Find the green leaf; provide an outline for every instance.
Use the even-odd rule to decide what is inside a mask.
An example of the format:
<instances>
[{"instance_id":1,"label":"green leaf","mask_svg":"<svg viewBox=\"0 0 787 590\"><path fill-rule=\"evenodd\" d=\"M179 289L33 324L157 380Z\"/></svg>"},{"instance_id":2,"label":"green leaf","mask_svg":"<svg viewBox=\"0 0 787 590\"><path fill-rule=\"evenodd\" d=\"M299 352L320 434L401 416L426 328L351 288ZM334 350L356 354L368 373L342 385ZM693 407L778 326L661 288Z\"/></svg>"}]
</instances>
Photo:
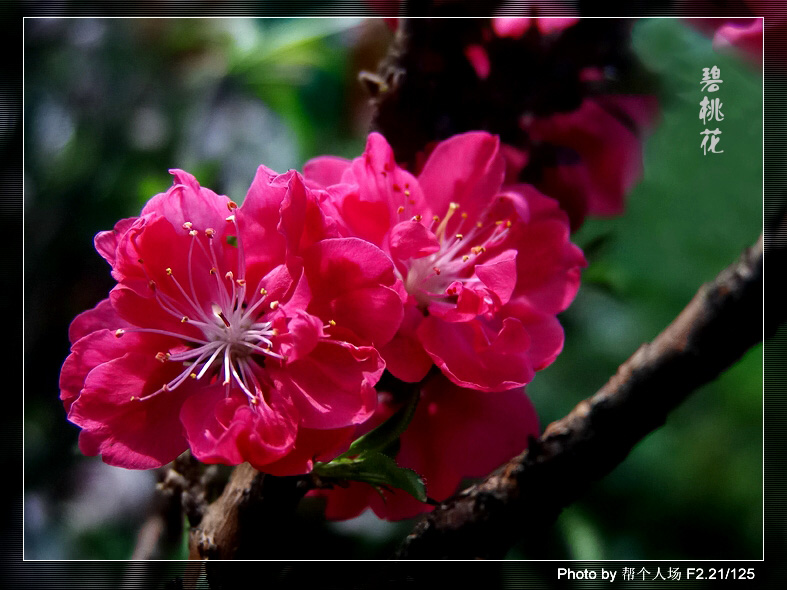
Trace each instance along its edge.
<instances>
[{"instance_id":1,"label":"green leaf","mask_svg":"<svg viewBox=\"0 0 787 590\"><path fill-rule=\"evenodd\" d=\"M414 414L419 398L418 390L414 388L410 396L404 405L387 420L377 427L354 441L346 452L338 458L350 457L366 452L383 452L391 446L407 428Z\"/></svg>"},{"instance_id":2,"label":"green leaf","mask_svg":"<svg viewBox=\"0 0 787 590\"><path fill-rule=\"evenodd\" d=\"M398 449L399 438L411 421L419 399L419 391L414 387L404 405L382 424L354 441L346 452L330 462L315 464L312 473L323 478L364 482L373 485L381 494L382 488L394 487L403 490L424 503L427 499L424 482L418 474L410 469L399 467L393 457Z\"/></svg>"},{"instance_id":3,"label":"green leaf","mask_svg":"<svg viewBox=\"0 0 787 590\"><path fill-rule=\"evenodd\" d=\"M391 487L397 488L410 494L422 502L427 502L427 497L424 482L418 474L410 469L399 467L394 460L381 452L369 451L355 458L340 458L328 463L316 463L312 472L321 477L363 482L370 484L378 488Z\"/></svg>"}]
</instances>

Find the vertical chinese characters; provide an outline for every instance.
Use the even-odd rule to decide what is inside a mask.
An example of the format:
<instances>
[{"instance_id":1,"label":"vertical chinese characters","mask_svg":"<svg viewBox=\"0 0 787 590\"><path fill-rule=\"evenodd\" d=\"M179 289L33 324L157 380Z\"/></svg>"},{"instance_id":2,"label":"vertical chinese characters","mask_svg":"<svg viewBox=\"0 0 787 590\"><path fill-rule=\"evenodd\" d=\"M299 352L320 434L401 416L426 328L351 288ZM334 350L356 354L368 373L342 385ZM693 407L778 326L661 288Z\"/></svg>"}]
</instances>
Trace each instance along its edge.
<instances>
[{"instance_id":1,"label":"vertical chinese characters","mask_svg":"<svg viewBox=\"0 0 787 590\"><path fill-rule=\"evenodd\" d=\"M707 93L700 102L700 109L699 116L706 128L699 133L704 136L700 146L706 156L708 152L715 153L723 153L724 150L717 149L720 138L722 132L718 126L714 129L710 129L709 123L715 121L718 123L724 119L724 115L721 110L723 103L719 97L709 98ZM701 91L711 93L718 92L723 81L721 77L720 69L715 65L710 68L702 68Z\"/></svg>"}]
</instances>

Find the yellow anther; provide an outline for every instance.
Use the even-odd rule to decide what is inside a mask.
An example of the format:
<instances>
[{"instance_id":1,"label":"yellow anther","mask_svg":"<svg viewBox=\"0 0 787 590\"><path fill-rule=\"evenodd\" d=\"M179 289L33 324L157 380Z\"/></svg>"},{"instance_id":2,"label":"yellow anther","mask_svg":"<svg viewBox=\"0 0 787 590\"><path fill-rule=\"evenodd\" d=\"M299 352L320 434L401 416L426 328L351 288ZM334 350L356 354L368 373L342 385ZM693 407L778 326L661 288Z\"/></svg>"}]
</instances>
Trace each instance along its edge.
<instances>
[{"instance_id":1,"label":"yellow anther","mask_svg":"<svg viewBox=\"0 0 787 590\"><path fill-rule=\"evenodd\" d=\"M275 300L270 303L270 309L272 310L276 310L279 306L279 301L277 300Z\"/></svg>"},{"instance_id":2,"label":"yellow anther","mask_svg":"<svg viewBox=\"0 0 787 590\"><path fill-rule=\"evenodd\" d=\"M412 194L411 193L407 188L405 191L404 189L404 195L408 197Z\"/></svg>"},{"instance_id":3,"label":"yellow anther","mask_svg":"<svg viewBox=\"0 0 787 590\"><path fill-rule=\"evenodd\" d=\"M196 379L197 375L197 374L193 372L191 373L190 373L189 377L195 379Z\"/></svg>"},{"instance_id":4,"label":"yellow anther","mask_svg":"<svg viewBox=\"0 0 787 590\"><path fill-rule=\"evenodd\" d=\"M462 259L464 263L465 262L468 260L469 260L469 255L463 255Z\"/></svg>"},{"instance_id":5,"label":"yellow anther","mask_svg":"<svg viewBox=\"0 0 787 590\"><path fill-rule=\"evenodd\" d=\"M455 237L459 240L462 240L463 238L463 234L459 233L457 233Z\"/></svg>"},{"instance_id":6,"label":"yellow anther","mask_svg":"<svg viewBox=\"0 0 787 590\"><path fill-rule=\"evenodd\" d=\"M131 400L132 402L136 400L137 399L136 396L131 396L130 398L130 402Z\"/></svg>"},{"instance_id":7,"label":"yellow anther","mask_svg":"<svg viewBox=\"0 0 787 590\"><path fill-rule=\"evenodd\" d=\"M212 238L214 236L215 232L216 231L212 228L208 228L205 230L205 234L208 238Z\"/></svg>"},{"instance_id":8,"label":"yellow anther","mask_svg":"<svg viewBox=\"0 0 787 590\"><path fill-rule=\"evenodd\" d=\"M173 273L172 269L169 267L165 269L168 276L171 276Z\"/></svg>"},{"instance_id":9,"label":"yellow anther","mask_svg":"<svg viewBox=\"0 0 787 590\"><path fill-rule=\"evenodd\" d=\"M329 320L328 324L333 327L337 325L336 324L335 320L331 319L332 320Z\"/></svg>"},{"instance_id":10,"label":"yellow anther","mask_svg":"<svg viewBox=\"0 0 787 590\"><path fill-rule=\"evenodd\" d=\"M495 225L499 225L498 226L503 224L504 222L501 220L497 220L499 221L495 221Z\"/></svg>"},{"instance_id":11,"label":"yellow anther","mask_svg":"<svg viewBox=\"0 0 787 590\"><path fill-rule=\"evenodd\" d=\"M271 332L272 337L273 336L277 336L279 335L279 331L277 328L273 328Z\"/></svg>"},{"instance_id":12,"label":"yellow anther","mask_svg":"<svg viewBox=\"0 0 787 590\"><path fill-rule=\"evenodd\" d=\"M169 353L159 352L155 355L156 360L157 360L163 363L167 361L169 357Z\"/></svg>"},{"instance_id":13,"label":"yellow anther","mask_svg":"<svg viewBox=\"0 0 787 590\"><path fill-rule=\"evenodd\" d=\"M463 212L462 211L461 216L463 219L467 219L468 218L468 214L467 212Z\"/></svg>"},{"instance_id":14,"label":"yellow anther","mask_svg":"<svg viewBox=\"0 0 787 590\"><path fill-rule=\"evenodd\" d=\"M193 226L193 224L192 223L187 221L182 226L183 229L191 230Z\"/></svg>"},{"instance_id":15,"label":"yellow anther","mask_svg":"<svg viewBox=\"0 0 787 590\"><path fill-rule=\"evenodd\" d=\"M114 332L115 337L120 338L125 332L125 330L121 329L119 329Z\"/></svg>"},{"instance_id":16,"label":"yellow anther","mask_svg":"<svg viewBox=\"0 0 787 590\"><path fill-rule=\"evenodd\" d=\"M399 214L403 213L405 209L404 206L399 206L397 210L397 214L398 212Z\"/></svg>"},{"instance_id":17,"label":"yellow anther","mask_svg":"<svg viewBox=\"0 0 787 590\"><path fill-rule=\"evenodd\" d=\"M476 225L478 228L482 228L483 227L483 223L479 221L476 224Z\"/></svg>"},{"instance_id":18,"label":"yellow anther","mask_svg":"<svg viewBox=\"0 0 787 590\"><path fill-rule=\"evenodd\" d=\"M414 220L412 221L420 222L422 219L422 217L419 213L412 218Z\"/></svg>"},{"instance_id":19,"label":"yellow anther","mask_svg":"<svg viewBox=\"0 0 787 590\"><path fill-rule=\"evenodd\" d=\"M267 290L265 288L261 288L259 292L263 296L267 294Z\"/></svg>"},{"instance_id":20,"label":"yellow anther","mask_svg":"<svg viewBox=\"0 0 787 590\"><path fill-rule=\"evenodd\" d=\"M250 403L255 406L259 404L259 400L255 397L253 398L251 398Z\"/></svg>"},{"instance_id":21,"label":"yellow anther","mask_svg":"<svg viewBox=\"0 0 787 590\"><path fill-rule=\"evenodd\" d=\"M239 286L245 286L246 284L246 280L244 279L237 279L236 282Z\"/></svg>"},{"instance_id":22,"label":"yellow anther","mask_svg":"<svg viewBox=\"0 0 787 590\"><path fill-rule=\"evenodd\" d=\"M451 202L449 205L449 209L453 211L454 211L460 207L459 203L455 202Z\"/></svg>"},{"instance_id":23,"label":"yellow anther","mask_svg":"<svg viewBox=\"0 0 787 590\"><path fill-rule=\"evenodd\" d=\"M505 224L506 228L510 228L512 225L512 224L511 220L507 220Z\"/></svg>"},{"instance_id":24,"label":"yellow anther","mask_svg":"<svg viewBox=\"0 0 787 590\"><path fill-rule=\"evenodd\" d=\"M228 222L234 222L235 220L235 216L233 215L231 215L227 217L224 219Z\"/></svg>"},{"instance_id":25,"label":"yellow anther","mask_svg":"<svg viewBox=\"0 0 787 590\"><path fill-rule=\"evenodd\" d=\"M435 215L434 215L432 219L433 219L434 222L439 222L440 220L439 216Z\"/></svg>"},{"instance_id":26,"label":"yellow anther","mask_svg":"<svg viewBox=\"0 0 787 590\"><path fill-rule=\"evenodd\" d=\"M189 319L187 316L183 316L180 321L182 322L180 323L186 323L190 320Z\"/></svg>"}]
</instances>

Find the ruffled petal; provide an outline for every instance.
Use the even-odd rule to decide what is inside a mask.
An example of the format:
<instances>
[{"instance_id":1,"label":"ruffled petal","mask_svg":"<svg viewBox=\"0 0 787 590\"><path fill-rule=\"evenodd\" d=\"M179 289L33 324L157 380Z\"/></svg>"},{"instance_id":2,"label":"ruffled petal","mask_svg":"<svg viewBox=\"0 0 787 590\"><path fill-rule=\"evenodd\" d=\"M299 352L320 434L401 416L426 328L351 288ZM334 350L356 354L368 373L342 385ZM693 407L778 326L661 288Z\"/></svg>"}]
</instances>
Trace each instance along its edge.
<instances>
[{"instance_id":1,"label":"ruffled petal","mask_svg":"<svg viewBox=\"0 0 787 590\"><path fill-rule=\"evenodd\" d=\"M252 409L245 395L236 388L228 398L222 385L216 384L204 388L190 396L184 401L180 414L192 452L198 460L208 463L220 463L234 465L246 461L259 470L266 471L267 466L291 451L294 446L297 433L298 416L291 402L275 393L269 404L259 403Z\"/></svg>"},{"instance_id":2,"label":"ruffled petal","mask_svg":"<svg viewBox=\"0 0 787 590\"><path fill-rule=\"evenodd\" d=\"M282 368L270 367L268 371L276 386L293 401L301 417L303 427L321 429L335 429L361 423L370 417L376 405L376 394L373 387L382 375L384 364L375 349L368 347L359 348L330 341L321 341L308 357L288 363Z\"/></svg>"},{"instance_id":3,"label":"ruffled petal","mask_svg":"<svg viewBox=\"0 0 787 590\"><path fill-rule=\"evenodd\" d=\"M476 218L482 210L486 208L501 187L505 173L505 162L499 151L499 141L497 137L484 132L470 132L454 136L438 144L430 155L418 177L418 181L428 203L430 212L443 217L451 203L458 203L471 218Z\"/></svg>"},{"instance_id":4,"label":"ruffled petal","mask_svg":"<svg viewBox=\"0 0 787 590\"><path fill-rule=\"evenodd\" d=\"M179 368L157 361L153 353L136 350L110 361L100 364L89 373L79 398L72 403L68 419L82 428L79 440L80 450L87 455L101 455L103 460L110 465L135 469L148 469L162 466L175 458L188 447L178 415L181 406L188 392L186 387L153 395L147 399L139 398L152 394L177 374Z\"/></svg>"},{"instance_id":5,"label":"ruffled petal","mask_svg":"<svg viewBox=\"0 0 787 590\"><path fill-rule=\"evenodd\" d=\"M360 338L362 342L383 345L393 337L401 322L403 315L401 298L393 288L396 281L391 261L380 249L367 242L354 238L324 239L303 252L304 271L312 293L312 300L308 311L328 321L333 320L339 328L350 330Z\"/></svg>"},{"instance_id":6,"label":"ruffled petal","mask_svg":"<svg viewBox=\"0 0 787 590\"><path fill-rule=\"evenodd\" d=\"M449 379L458 385L483 391L501 391L523 386L533 378L534 369L528 355L531 339L519 320L508 317L503 320L499 331L489 329L479 320L457 323L443 321L430 315L419 326L418 335L426 351L432 358L434 362Z\"/></svg>"},{"instance_id":7,"label":"ruffled petal","mask_svg":"<svg viewBox=\"0 0 787 590\"><path fill-rule=\"evenodd\" d=\"M400 328L391 341L379 349L381 355L385 361L387 370L397 378L403 381L413 383L421 381L426 375L433 364L431 357L427 354L417 335L417 329L424 317L422 312L413 305L407 305L404 311L404 318Z\"/></svg>"}]
</instances>

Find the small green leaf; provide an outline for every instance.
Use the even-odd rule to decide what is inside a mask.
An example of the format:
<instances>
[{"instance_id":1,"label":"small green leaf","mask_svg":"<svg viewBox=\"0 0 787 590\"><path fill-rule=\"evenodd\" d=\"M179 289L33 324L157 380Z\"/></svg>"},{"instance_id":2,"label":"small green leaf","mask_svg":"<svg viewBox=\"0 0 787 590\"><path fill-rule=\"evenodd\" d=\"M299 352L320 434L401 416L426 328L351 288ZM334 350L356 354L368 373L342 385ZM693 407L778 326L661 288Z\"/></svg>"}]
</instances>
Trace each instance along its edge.
<instances>
[{"instance_id":1,"label":"small green leaf","mask_svg":"<svg viewBox=\"0 0 787 590\"><path fill-rule=\"evenodd\" d=\"M312 472L321 477L363 482L372 485L376 488L387 487L397 488L410 494L422 502L427 502L427 497L424 482L418 474L410 469L400 467L396 464L395 460L380 452L368 451L355 458L342 458L326 463L316 463Z\"/></svg>"},{"instance_id":2,"label":"small green leaf","mask_svg":"<svg viewBox=\"0 0 787 590\"><path fill-rule=\"evenodd\" d=\"M237 247L238 242L237 237L238 236L228 235L226 238L227 244L233 247Z\"/></svg>"},{"instance_id":3,"label":"small green leaf","mask_svg":"<svg viewBox=\"0 0 787 590\"><path fill-rule=\"evenodd\" d=\"M349 448L340 458L349 457L370 451L377 452L383 452L391 446L407 428L414 414L419 398L418 390L414 388L409 398L404 405L387 420L377 427L354 441Z\"/></svg>"}]
</instances>

